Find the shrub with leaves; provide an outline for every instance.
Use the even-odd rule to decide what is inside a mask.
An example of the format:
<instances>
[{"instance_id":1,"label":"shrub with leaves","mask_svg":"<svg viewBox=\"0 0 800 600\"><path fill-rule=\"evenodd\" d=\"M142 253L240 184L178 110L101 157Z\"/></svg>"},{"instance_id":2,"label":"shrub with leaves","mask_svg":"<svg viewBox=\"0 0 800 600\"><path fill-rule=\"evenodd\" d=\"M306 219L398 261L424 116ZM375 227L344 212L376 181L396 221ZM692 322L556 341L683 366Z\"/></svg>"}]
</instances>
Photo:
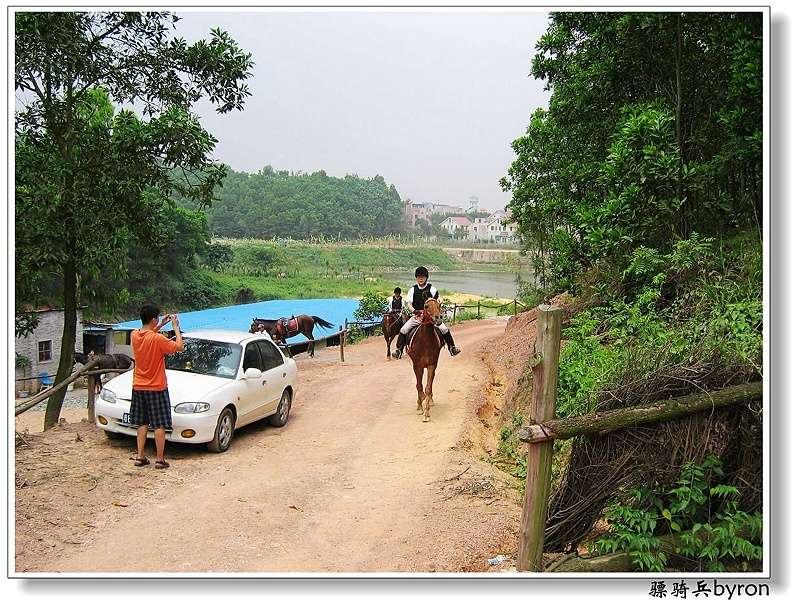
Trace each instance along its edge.
<instances>
[{"instance_id":1,"label":"shrub with leaves","mask_svg":"<svg viewBox=\"0 0 800 600\"><path fill-rule=\"evenodd\" d=\"M689 462L683 467L680 478L671 486L661 486L653 490L642 487L634 488L623 498L608 507L606 516L611 531L594 542L594 549L603 553L622 551L630 554L634 563L641 571L660 572L667 567L668 558L659 535L673 534L675 552L694 564L697 571L723 571L738 561L757 561L762 559L762 517L759 512L747 513L739 510L737 499L740 493L736 487L719 483L724 475L718 458L710 454L701 465Z\"/></svg>"},{"instance_id":2,"label":"shrub with leaves","mask_svg":"<svg viewBox=\"0 0 800 600\"><path fill-rule=\"evenodd\" d=\"M386 309L387 305L387 296L378 292L368 292L360 299L358 308L353 312L356 319L360 321L375 321L379 319Z\"/></svg>"}]
</instances>

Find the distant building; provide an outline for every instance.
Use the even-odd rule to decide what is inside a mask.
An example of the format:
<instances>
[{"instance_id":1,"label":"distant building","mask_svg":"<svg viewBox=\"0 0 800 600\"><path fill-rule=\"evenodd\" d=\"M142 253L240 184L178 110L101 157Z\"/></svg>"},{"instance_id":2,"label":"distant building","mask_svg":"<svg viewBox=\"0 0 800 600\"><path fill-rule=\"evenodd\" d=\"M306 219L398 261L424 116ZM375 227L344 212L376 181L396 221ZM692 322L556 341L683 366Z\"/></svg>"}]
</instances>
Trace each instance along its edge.
<instances>
[{"instance_id":1,"label":"distant building","mask_svg":"<svg viewBox=\"0 0 800 600\"><path fill-rule=\"evenodd\" d=\"M465 212L463 207L459 206L427 202L419 203L412 202L411 200L406 200L404 206L404 212L405 220L409 225L414 226L419 219L424 219L432 223L435 219L431 218L435 215L463 214Z\"/></svg>"},{"instance_id":2,"label":"distant building","mask_svg":"<svg viewBox=\"0 0 800 600\"><path fill-rule=\"evenodd\" d=\"M507 244L516 241L516 234L517 226L515 222L511 221L511 213L507 211L497 211L487 220L486 227L486 232L487 240L499 244Z\"/></svg>"},{"instance_id":3,"label":"distant building","mask_svg":"<svg viewBox=\"0 0 800 600\"><path fill-rule=\"evenodd\" d=\"M511 220L511 213L507 211L497 211L488 217L476 217L472 219L460 216L449 217L440 222L440 227L447 231L450 239L459 240L467 240L477 242L485 242L499 244L509 244L517 241L517 224Z\"/></svg>"},{"instance_id":4,"label":"distant building","mask_svg":"<svg viewBox=\"0 0 800 600\"><path fill-rule=\"evenodd\" d=\"M469 239L470 231L473 224L469 218L460 216L452 216L447 218L438 225L447 232L450 239L458 240Z\"/></svg>"}]
</instances>

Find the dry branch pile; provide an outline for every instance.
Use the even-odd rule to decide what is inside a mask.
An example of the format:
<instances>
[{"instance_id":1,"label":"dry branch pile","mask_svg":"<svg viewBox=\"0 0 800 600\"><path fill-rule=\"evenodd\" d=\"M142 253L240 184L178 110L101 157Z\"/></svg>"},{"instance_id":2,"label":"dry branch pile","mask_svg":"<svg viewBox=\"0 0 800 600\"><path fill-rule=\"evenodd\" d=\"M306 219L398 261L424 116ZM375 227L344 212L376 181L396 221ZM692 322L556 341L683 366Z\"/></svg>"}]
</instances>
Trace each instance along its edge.
<instances>
[{"instance_id":1,"label":"dry branch pile","mask_svg":"<svg viewBox=\"0 0 800 600\"><path fill-rule=\"evenodd\" d=\"M760 401L702 413L670 422L625 429L603 434L575 438L565 473L551 496L545 535L545 549L551 551L572 550L590 532L601 515L603 508L623 491L637 485L655 486L675 482L684 464L690 461L701 463L707 454L715 454L721 458L728 482L742 491L740 505L743 510L762 510L762 407ZM624 372L624 379L617 387L601 392L598 412L651 403L700 391L710 391L755 380L751 365L725 365L718 356L700 356L683 364L672 364L666 350L657 356L642 357L632 356Z\"/></svg>"}]
</instances>

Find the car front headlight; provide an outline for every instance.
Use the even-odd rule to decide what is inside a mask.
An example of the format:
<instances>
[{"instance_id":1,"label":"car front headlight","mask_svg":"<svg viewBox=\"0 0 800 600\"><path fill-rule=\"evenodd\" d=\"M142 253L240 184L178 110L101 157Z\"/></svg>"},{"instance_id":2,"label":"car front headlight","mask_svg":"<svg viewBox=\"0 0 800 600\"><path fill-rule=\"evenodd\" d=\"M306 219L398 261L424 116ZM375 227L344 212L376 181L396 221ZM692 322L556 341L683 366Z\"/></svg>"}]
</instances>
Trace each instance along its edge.
<instances>
[{"instance_id":1,"label":"car front headlight","mask_svg":"<svg viewBox=\"0 0 800 600\"><path fill-rule=\"evenodd\" d=\"M203 402L188 402L184 403L181 403L175 406L174 411L177 413L196 413L208 411L210 408L210 404Z\"/></svg>"},{"instance_id":2,"label":"car front headlight","mask_svg":"<svg viewBox=\"0 0 800 600\"><path fill-rule=\"evenodd\" d=\"M100 393L101 399L109 403L116 403L117 397L115 393L107 388L103 388Z\"/></svg>"}]
</instances>

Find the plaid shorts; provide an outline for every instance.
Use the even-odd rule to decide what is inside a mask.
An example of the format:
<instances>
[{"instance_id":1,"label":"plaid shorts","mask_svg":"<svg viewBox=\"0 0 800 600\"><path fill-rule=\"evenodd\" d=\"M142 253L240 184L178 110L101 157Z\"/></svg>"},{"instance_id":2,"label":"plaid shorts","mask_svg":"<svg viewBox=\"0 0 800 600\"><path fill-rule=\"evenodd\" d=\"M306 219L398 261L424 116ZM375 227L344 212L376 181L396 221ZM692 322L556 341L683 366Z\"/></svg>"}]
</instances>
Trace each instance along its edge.
<instances>
[{"instance_id":1,"label":"plaid shorts","mask_svg":"<svg viewBox=\"0 0 800 600\"><path fill-rule=\"evenodd\" d=\"M168 390L155 391L149 390L134 390L132 394L130 414L130 421L133 426L149 425L155 429L161 428L168 429L172 429L171 408Z\"/></svg>"}]
</instances>

